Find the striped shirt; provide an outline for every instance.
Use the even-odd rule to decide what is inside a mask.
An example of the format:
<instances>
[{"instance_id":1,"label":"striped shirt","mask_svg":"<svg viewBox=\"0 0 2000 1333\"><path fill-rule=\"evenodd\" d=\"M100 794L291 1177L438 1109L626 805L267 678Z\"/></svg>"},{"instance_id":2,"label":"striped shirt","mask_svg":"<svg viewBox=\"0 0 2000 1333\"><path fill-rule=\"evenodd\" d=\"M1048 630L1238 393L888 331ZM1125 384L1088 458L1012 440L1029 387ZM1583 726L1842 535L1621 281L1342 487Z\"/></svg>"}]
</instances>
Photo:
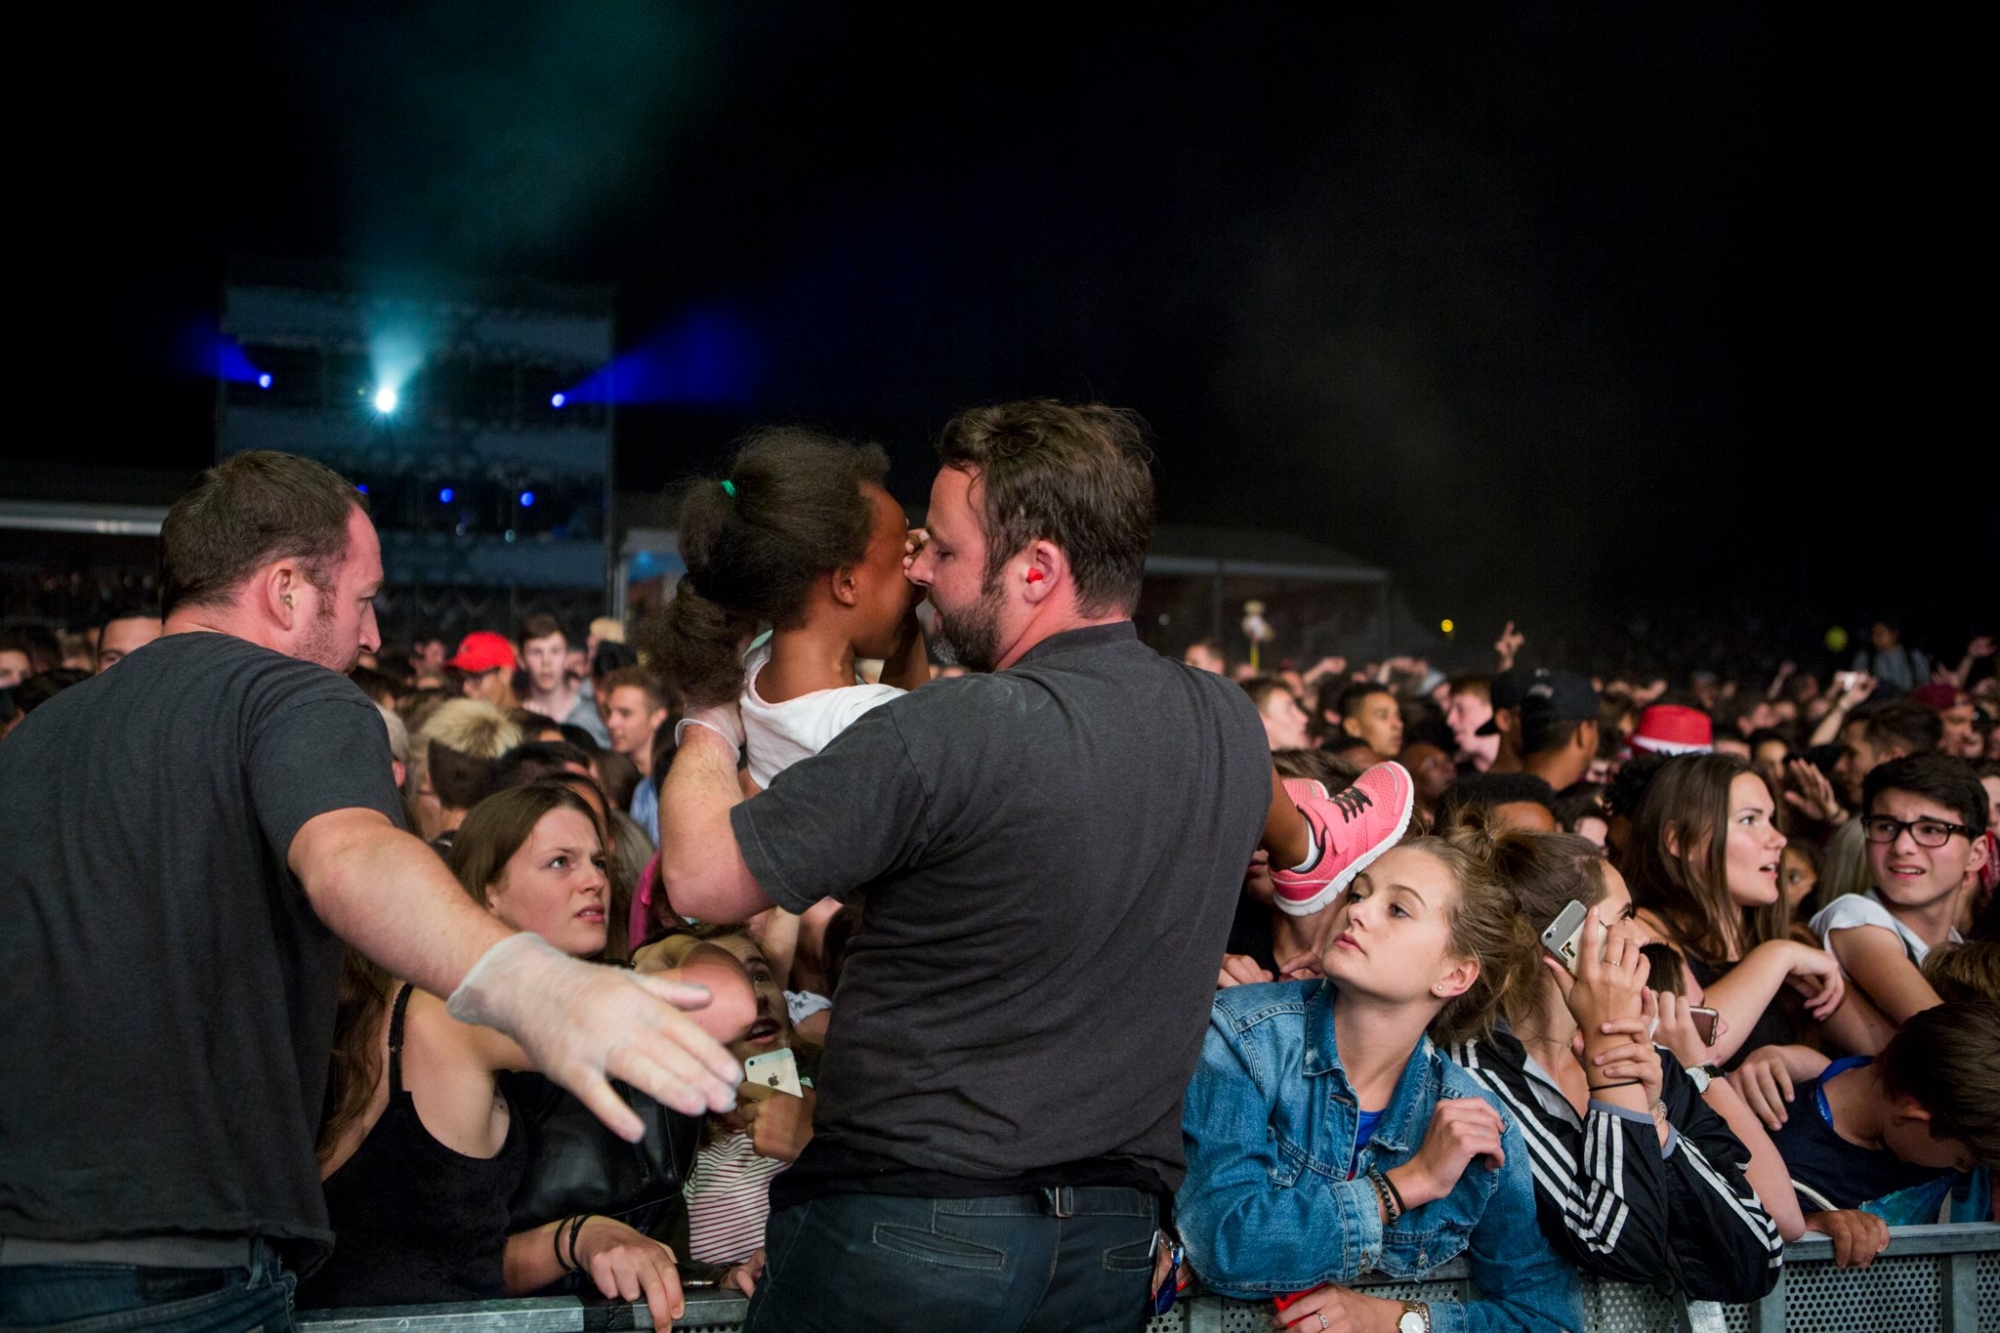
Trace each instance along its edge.
<instances>
[{"instance_id":1,"label":"striped shirt","mask_svg":"<svg viewBox=\"0 0 2000 1333\"><path fill-rule=\"evenodd\" d=\"M701 1263L732 1264L744 1261L763 1244L769 1208L768 1181L788 1164L776 1159L757 1156L750 1135L733 1131L699 1150L685 1191L690 1232L690 1258Z\"/></svg>"}]
</instances>

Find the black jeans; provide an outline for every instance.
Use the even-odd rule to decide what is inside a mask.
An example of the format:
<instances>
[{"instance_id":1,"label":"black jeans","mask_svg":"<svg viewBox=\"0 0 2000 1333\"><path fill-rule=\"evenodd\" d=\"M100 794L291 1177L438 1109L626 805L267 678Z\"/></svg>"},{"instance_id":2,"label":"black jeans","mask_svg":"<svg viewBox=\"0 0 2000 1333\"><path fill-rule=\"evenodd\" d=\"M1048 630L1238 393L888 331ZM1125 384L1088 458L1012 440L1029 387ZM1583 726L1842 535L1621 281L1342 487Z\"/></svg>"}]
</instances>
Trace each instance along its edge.
<instances>
[{"instance_id":1,"label":"black jeans","mask_svg":"<svg viewBox=\"0 0 2000 1333\"><path fill-rule=\"evenodd\" d=\"M1141 1329L1147 1320L1158 1200L1135 1188L1077 1187L987 1198L943 1199L858 1194L830 1195L772 1213L767 1228L765 1273L750 1304L745 1329L754 1331L950 1329L954 1333Z\"/></svg>"},{"instance_id":2,"label":"black jeans","mask_svg":"<svg viewBox=\"0 0 2000 1333\"><path fill-rule=\"evenodd\" d=\"M283 1271L275 1255L266 1253L252 1269L170 1269L111 1264L42 1264L0 1267L0 1329L30 1328L75 1333L108 1333L145 1329L151 1333L240 1333L255 1329L270 1333L291 1333L294 1275Z\"/></svg>"}]
</instances>

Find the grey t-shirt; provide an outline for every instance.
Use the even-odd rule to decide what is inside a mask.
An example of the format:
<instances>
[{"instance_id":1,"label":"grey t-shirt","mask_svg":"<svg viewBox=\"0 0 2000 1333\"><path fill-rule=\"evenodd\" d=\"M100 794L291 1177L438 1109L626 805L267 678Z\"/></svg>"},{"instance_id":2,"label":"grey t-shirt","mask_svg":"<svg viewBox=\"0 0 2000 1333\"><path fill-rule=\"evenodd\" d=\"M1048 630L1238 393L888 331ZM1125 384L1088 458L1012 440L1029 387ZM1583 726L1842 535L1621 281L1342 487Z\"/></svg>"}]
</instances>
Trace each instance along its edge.
<instances>
[{"instance_id":1,"label":"grey t-shirt","mask_svg":"<svg viewBox=\"0 0 2000 1333\"><path fill-rule=\"evenodd\" d=\"M1265 734L1249 698L1232 682L1160 657L1124 622L1056 635L1006 671L935 682L867 713L818 755L795 764L731 817L751 873L774 902L800 913L824 896L857 901L862 912L835 995L812 1142L797 1168L773 1186L775 1203L824 1189L879 1188L898 1193L958 1193L967 1182L1012 1182L1070 1164L1124 1160L1173 1188L1185 1173L1179 1125L1182 1095L1195 1067L1232 913L1269 809L1272 770ZM917 1187L891 1187L896 1174L923 1178Z\"/></svg>"},{"instance_id":2,"label":"grey t-shirt","mask_svg":"<svg viewBox=\"0 0 2000 1333\"><path fill-rule=\"evenodd\" d=\"M155 1235L259 1235L285 1243L293 1263L310 1262L331 1239L313 1151L328 1068L343 947L316 916L285 862L294 835L317 814L360 806L402 821L382 718L348 679L221 633L185 633L160 639L38 709L0 747L0 1135L0 1235L76 1241Z\"/></svg>"}]
</instances>

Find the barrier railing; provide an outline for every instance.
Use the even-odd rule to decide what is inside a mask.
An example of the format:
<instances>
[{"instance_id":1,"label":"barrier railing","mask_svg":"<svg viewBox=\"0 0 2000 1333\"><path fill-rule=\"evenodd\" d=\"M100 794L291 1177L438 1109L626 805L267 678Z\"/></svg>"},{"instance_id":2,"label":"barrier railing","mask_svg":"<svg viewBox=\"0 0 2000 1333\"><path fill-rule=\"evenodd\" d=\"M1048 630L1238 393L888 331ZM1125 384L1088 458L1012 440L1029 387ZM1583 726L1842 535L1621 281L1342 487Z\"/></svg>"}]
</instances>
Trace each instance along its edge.
<instances>
[{"instance_id":1,"label":"barrier railing","mask_svg":"<svg viewBox=\"0 0 2000 1333\"><path fill-rule=\"evenodd\" d=\"M1829 1240L1813 1235L1787 1247L1783 1278L1771 1294L1751 1305L1687 1304L1644 1287L1587 1281L1585 1301L1587 1333L1779 1333L1787 1328L1826 1333L1971 1333L2000 1330L2000 1225L1979 1223L1892 1228L1890 1248L1866 1270L1836 1269ZM544 1298L455 1305L302 1312L299 1320L313 1333L580 1333L653 1327L644 1305L587 1305L572 1298ZM1152 1319L1147 1333L1262 1333L1269 1328L1270 1306L1204 1295L1183 1299L1170 1314ZM674 1328L697 1333L727 1333L740 1328L748 1302L733 1293L689 1292L687 1314ZM1415 1282L1361 1282L1371 1294L1412 1300L1455 1301L1469 1298L1465 1267L1454 1262Z\"/></svg>"}]
</instances>

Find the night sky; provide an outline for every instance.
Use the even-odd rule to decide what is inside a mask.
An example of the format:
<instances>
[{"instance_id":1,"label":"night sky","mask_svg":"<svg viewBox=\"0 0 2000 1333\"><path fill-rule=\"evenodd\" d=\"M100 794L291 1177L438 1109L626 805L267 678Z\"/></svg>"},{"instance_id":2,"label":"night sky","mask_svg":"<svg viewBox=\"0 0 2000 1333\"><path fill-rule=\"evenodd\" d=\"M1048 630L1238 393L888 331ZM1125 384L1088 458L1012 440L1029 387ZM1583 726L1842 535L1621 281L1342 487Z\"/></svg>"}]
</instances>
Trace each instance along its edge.
<instances>
[{"instance_id":1,"label":"night sky","mask_svg":"<svg viewBox=\"0 0 2000 1333\"><path fill-rule=\"evenodd\" d=\"M1391 568L1416 616L1481 626L1512 614L1542 640L1675 633L1690 615L1765 635L1768 657L1798 655L1797 634L1893 609L1951 658L2000 605L1988 360L1990 146L1977 143L1984 43L1914 16L1862 9L1752 14L1501 5L1419 17L1219 5L1196 17L985 7L846 14L824 4L675 7L613 3L401 5L102 13L22 46L60 61L59 88L21 133L41 167L16 193L35 235L16 259L35 285L27 376L48 426L8 432L5 457L196 468L212 456L212 387L173 369L174 331L216 305L228 255L324 257L616 285L621 345L706 320L739 330L755 370L747 401L620 410L620 489L652 488L714 460L746 424L793 419L888 445L901 498L922 501L934 432L960 406L1039 393L1136 407L1155 429L1164 519L1296 530Z\"/></svg>"}]
</instances>

